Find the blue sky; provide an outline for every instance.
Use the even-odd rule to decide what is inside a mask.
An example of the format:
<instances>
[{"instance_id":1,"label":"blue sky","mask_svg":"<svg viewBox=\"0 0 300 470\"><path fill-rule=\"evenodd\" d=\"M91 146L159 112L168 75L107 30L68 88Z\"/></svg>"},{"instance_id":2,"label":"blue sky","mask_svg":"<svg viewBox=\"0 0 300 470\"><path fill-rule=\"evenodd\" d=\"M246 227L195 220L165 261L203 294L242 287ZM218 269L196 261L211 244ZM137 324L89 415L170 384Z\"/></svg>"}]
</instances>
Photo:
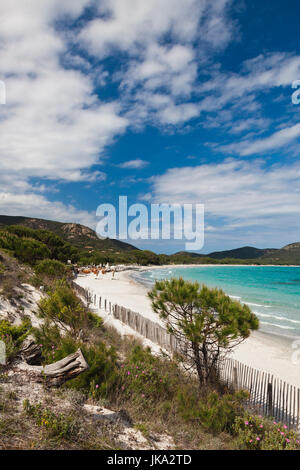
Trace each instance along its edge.
<instances>
[{"instance_id":1,"label":"blue sky","mask_svg":"<svg viewBox=\"0 0 300 470\"><path fill-rule=\"evenodd\" d=\"M102 203L117 203L119 195L127 195L130 203L142 202L199 203L205 204L205 252L242 246L277 247L300 240L300 164L299 160L300 106L292 103L292 82L300 79L300 46L299 25L300 5L297 0L213 0L64 0L13 0L0 4L0 78L6 85L7 103L0 106L0 214L23 215L70 222L75 221L95 228L97 206ZM178 241L140 241L135 242L136 246L169 253L184 249L184 244Z\"/></svg>"}]
</instances>

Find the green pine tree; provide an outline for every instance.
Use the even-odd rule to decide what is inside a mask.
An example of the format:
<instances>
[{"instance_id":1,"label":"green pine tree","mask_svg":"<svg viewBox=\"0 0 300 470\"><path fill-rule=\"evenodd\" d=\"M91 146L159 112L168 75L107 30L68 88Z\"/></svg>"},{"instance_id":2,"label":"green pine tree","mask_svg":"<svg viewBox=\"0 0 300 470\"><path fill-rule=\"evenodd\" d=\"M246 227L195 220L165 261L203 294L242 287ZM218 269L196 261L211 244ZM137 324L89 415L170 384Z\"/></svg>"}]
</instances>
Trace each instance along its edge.
<instances>
[{"instance_id":1,"label":"green pine tree","mask_svg":"<svg viewBox=\"0 0 300 470\"><path fill-rule=\"evenodd\" d=\"M211 289L204 285L179 279L174 278L170 280L157 281L154 287L148 294L152 302L152 308L165 321L167 329L177 340L186 363L195 366L199 378L200 384L204 384L216 378L220 363L231 350L247 338L253 330L259 329L259 319L253 314L248 306L232 299L219 289Z\"/></svg>"}]
</instances>

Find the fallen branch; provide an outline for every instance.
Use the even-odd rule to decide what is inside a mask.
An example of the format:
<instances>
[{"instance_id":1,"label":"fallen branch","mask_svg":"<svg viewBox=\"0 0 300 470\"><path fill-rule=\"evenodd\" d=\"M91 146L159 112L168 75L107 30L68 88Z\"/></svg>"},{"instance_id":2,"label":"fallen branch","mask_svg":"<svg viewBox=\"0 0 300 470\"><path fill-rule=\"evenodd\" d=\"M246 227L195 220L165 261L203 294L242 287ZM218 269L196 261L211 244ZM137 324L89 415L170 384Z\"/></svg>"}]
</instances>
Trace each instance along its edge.
<instances>
[{"instance_id":1,"label":"fallen branch","mask_svg":"<svg viewBox=\"0 0 300 470\"><path fill-rule=\"evenodd\" d=\"M72 354L61 360L46 366L42 368L41 374L46 378L46 381L53 385L60 385L66 381L72 379L88 369L89 367L84 357L80 348L76 352Z\"/></svg>"},{"instance_id":2,"label":"fallen branch","mask_svg":"<svg viewBox=\"0 0 300 470\"><path fill-rule=\"evenodd\" d=\"M65 382L76 377L80 374L88 369L89 367L84 357L80 348L76 352L54 363L44 366L31 366L24 362L19 363L16 367L20 370L26 371L30 378L39 382L45 381L47 385L55 386L59 386Z\"/></svg>"}]
</instances>

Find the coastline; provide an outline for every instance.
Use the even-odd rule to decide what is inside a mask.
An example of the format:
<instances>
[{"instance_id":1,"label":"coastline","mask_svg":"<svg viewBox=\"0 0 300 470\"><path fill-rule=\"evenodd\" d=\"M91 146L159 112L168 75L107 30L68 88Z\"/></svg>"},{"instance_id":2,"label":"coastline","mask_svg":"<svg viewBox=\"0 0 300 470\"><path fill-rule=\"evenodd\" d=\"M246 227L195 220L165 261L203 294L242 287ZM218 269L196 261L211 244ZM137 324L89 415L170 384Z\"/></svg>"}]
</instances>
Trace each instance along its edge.
<instances>
[{"instance_id":1,"label":"coastline","mask_svg":"<svg viewBox=\"0 0 300 470\"><path fill-rule=\"evenodd\" d=\"M231 357L249 366L266 372L272 374L276 377L300 388L300 340L299 345L293 348L293 344L297 338L291 338L279 336L268 333L258 331L252 333L250 337L237 347L231 355ZM132 277L133 271L127 270L122 272L116 272L114 280L109 273L98 278L93 274L78 277L75 282L81 286L87 288L111 302L123 306L139 313L145 317L162 325L162 321L152 310L150 301L147 296L148 289L142 284ZM106 319L122 334L130 334L138 336L135 331L125 326L118 320ZM158 346L153 343L142 341L155 351L159 350ZM136 271L154 269L147 267L136 268ZM293 353L295 359L298 364L293 363L292 357ZM103 315L104 312L99 310L99 315Z\"/></svg>"},{"instance_id":2,"label":"coastline","mask_svg":"<svg viewBox=\"0 0 300 470\"><path fill-rule=\"evenodd\" d=\"M177 264L157 265L138 267L136 267L136 270L141 270L166 269L171 267L175 268L179 268L200 267L291 267L300 268L300 265L282 264L246 264L218 264L210 263L202 264L199 263L195 264Z\"/></svg>"}]
</instances>

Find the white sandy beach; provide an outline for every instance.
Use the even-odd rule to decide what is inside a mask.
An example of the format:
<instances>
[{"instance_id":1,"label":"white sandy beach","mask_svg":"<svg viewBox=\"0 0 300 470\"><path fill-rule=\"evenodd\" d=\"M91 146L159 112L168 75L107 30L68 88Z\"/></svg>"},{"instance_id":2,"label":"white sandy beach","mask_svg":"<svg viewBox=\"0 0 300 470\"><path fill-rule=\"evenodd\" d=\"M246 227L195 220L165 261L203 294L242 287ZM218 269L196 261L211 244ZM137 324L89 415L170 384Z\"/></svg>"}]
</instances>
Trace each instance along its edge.
<instances>
[{"instance_id":1,"label":"white sandy beach","mask_svg":"<svg viewBox=\"0 0 300 470\"><path fill-rule=\"evenodd\" d=\"M286 338L270 335L259 331L252 334L244 343L237 347L232 357L247 365L272 374L276 377L300 388L300 340L298 347L299 353L297 358L297 348L292 347L294 340ZM76 283L110 302L123 306L139 313L157 323L163 324L157 315L152 310L150 302L147 296L147 289L130 277L131 271L127 271L114 274L116 278L112 279L111 273L104 275L100 275L98 279L94 274L85 275L81 275L76 279ZM119 321L109 316L105 315L103 309L98 309L98 314L105 317L105 321L114 326L121 334L138 336L143 342L151 347L154 352L159 352L159 347L153 343L144 339L133 330ZM298 364L293 363L292 356L294 353L294 359L298 360Z\"/></svg>"}]
</instances>

